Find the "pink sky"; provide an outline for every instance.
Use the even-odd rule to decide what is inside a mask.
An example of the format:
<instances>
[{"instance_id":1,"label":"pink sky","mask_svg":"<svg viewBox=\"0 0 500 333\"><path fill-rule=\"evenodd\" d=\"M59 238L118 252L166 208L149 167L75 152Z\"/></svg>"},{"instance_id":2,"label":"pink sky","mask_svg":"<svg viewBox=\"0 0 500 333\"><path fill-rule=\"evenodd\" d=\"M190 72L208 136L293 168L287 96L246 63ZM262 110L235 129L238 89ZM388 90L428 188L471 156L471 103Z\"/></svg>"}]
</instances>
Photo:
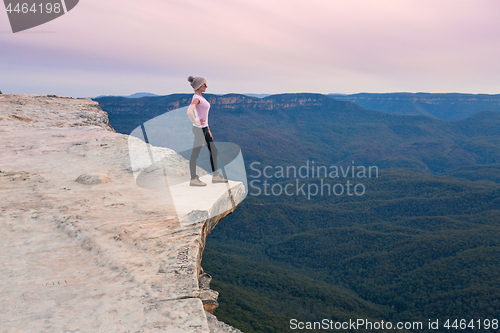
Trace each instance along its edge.
<instances>
[{"instance_id":1,"label":"pink sky","mask_svg":"<svg viewBox=\"0 0 500 333\"><path fill-rule=\"evenodd\" d=\"M186 78L190 75L207 77L209 93L271 93L294 92L344 93L405 91L491 93L500 93L500 1L456 0L345 0L341 1L255 0L151 0L147 1L125 0L82 0L71 12L51 22L24 32L12 34L5 9L0 7L0 90L6 93L52 93L71 96L93 96L105 94L125 95L140 91L162 94L191 91Z\"/></svg>"}]
</instances>

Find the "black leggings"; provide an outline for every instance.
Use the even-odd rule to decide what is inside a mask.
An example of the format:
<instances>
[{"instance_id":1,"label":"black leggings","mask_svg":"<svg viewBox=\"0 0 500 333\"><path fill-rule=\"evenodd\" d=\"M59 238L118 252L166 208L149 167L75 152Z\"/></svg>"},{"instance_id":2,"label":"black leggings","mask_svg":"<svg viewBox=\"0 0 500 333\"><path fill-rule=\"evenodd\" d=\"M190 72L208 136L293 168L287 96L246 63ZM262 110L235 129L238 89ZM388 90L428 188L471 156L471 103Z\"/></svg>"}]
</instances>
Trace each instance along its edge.
<instances>
[{"instance_id":1,"label":"black leggings","mask_svg":"<svg viewBox=\"0 0 500 333\"><path fill-rule=\"evenodd\" d=\"M218 151L209 132L207 127L201 128L201 129L195 126L194 125L192 129L194 136L193 148L190 159L190 169L191 179L196 178L196 162L202 147L205 143L209 151L210 155L210 161L213 173L217 168L217 157Z\"/></svg>"}]
</instances>

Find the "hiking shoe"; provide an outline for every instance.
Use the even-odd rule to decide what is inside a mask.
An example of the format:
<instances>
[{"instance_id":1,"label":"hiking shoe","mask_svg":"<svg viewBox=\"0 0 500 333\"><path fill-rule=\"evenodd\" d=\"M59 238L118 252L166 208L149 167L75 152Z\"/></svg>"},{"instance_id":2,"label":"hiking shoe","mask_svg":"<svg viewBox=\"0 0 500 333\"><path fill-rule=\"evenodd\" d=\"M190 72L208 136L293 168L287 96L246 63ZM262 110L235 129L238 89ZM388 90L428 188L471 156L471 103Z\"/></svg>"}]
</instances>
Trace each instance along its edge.
<instances>
[{"instance_id":1,"label":"hiking shoe","mask_svg":"<svg viewBox=\"0 0 500 333\"><path fill-rule=\"evenodd\" d=\"M196 178L190 180L190 186L206 186L207 184L203 182L199 179L199 176L196 176Z\"/></svg>"},{"instance_id":2,"label":"hiking shoe","mask_svg":"<svg viewBox=\"0 0 500 333\"><path fill-rule=\"evenodd\" d=\"M224 178L219 174L221 173L217 173L217 175L214 174L213 178L212 179L212 183L224 183L228 182L228 180Z\"/></svg>"}]
</instances>

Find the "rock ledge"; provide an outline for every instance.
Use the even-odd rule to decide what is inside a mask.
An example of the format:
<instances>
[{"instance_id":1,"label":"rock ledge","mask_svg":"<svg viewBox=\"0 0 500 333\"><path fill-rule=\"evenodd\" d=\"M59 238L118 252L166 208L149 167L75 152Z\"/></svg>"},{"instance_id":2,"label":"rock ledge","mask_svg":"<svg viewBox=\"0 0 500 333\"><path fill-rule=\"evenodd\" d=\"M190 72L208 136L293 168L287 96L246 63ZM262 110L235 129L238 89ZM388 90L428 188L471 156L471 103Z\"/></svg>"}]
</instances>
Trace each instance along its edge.
<instances>
[{"instance_id":1,"label":"rock ledge","mask_svg":"<svg viewBox=\"0 0 500 333\"><path fill-rule=\"evenodd\" d=\"M128 154L128 137L114 132L104 111L92 100L66 98L53 95L4 95L0 95L0 132L1 144L0 185L0 289L2 331L77 332L239 332L233 328L218 321L204 309L212 310L216 304L217 293L208 288L209 277L201 270L201 259L206 237L219 221L230 212L226 211L207 220L181 223L167 189L145 189L137 186L133 177ZM236 202L243 200L242 183L230 183ZM224 197L219 195L213 198L216 207L225 206Z\"/></svg>"}]
</instances>

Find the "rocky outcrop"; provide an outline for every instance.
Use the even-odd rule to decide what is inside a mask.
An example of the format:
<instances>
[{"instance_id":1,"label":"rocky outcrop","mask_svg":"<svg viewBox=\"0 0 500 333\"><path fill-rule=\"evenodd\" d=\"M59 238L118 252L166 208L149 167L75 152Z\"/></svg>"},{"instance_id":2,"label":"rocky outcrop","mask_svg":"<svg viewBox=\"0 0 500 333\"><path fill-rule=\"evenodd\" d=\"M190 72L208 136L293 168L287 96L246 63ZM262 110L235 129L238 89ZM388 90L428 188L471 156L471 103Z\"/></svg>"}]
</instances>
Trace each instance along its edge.
<instances>
[{"instance_id":1,"label":"rocky outcrop","mask_svg":"<svg viewBox=\"0 0 500 333\"><path fill-rule=\"evenodd\" d=\"M214 106L225 109L235 109L243 107L251 107L264 110L272 110L278 108L307 107L321 106L323 103L332 101L326 96L319 94L303 93L305 94L285 94L273 95L262 99L236 94L232 94L221 96L213 96L208 97L208 101Z\"/></svg>"},{"instance_id":2,"label":"rocky outcrop","mask_svg":"<svg viewBox=\"0 0 500 333\"><path fill-rule=\"evenodd\" d=\"M241 183L209 184L205 190L212 194L202 207L193 207L188 204L175 207L168 186L151 189L136 186L130 162L128 136L115 133L111 127L106 113L102 111L97 103L90 100L65 98L52 95L0 95L0 187L0 297L2 305L0 312L1 331L69 332L233 332L238 331L220 322L204 310L213 310L217 304L217 293L209 289L210 276L201 269L201 261L206 236L225 215L229 214L245 195ZM176 195L190 197L193 193L184 193L181 184L177 184ZM184 191L194 190L187 185Z\"/></svg>"}]
</instances>

